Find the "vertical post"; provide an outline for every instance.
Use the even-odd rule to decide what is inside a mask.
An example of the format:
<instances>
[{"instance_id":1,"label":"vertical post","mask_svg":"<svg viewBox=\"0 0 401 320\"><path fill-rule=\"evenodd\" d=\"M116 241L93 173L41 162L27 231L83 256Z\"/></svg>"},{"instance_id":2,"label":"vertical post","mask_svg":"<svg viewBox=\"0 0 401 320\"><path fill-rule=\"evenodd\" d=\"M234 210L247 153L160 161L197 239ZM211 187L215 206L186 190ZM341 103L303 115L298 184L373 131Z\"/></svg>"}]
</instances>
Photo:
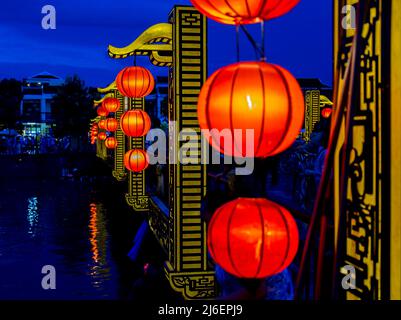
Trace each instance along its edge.
<instances>
[{"instance_id":1,"label":"vertical post","mask_svg":"<svg viewBox=\"0 0 401 320\"><path fill-rule=\"evenodd\" d=\"M397 0L391 0L391 13L387 12L391 17L391 32L386 32L390 35L391 47L391 56L390 63L391 77L390 81L391 85L391 107L390 111L391 117L391 206L391 241L390 248L391 252L390 273L390 299L395 300L401 300L401 294L401 217L400 213L401 203L401 172L400 168L401 158L401 130L400 126L401 112L399 105L401 98L401 79L399 71L401 58L401 46L399 40L401 36L401 2Z\"/></svg>"},{"instance_id":2,"label":"vertical post","mask_svg":"<svg viewBox=\"0 0 401 320\"><path fill-rule=\"evenodd\" d=\"M124 181L127 175L125 170L124 161L124 157L126 149L125 144L125 136L119 125L118 128L115 132L115 137L117 141L117 146L114 152L114 169L112 173L114 177L115 177L117 181ZM115 118L119 123L122 114L124 113L125 105L125 100L124 98L117 89L113 90L114 97L120 101L120 108L115 114Z\"/></svg>"},{"instance_id":3,"label":"vertical post","mask_svg":"<svg viewBox=\"0 0 401 320\"><path fill-rule=\"evenodd\" d=\"M184 297L188 299L201 299L213 297L215 289L214 274L208 267L206 239L206 227L201 218L201 202L206 190L206 165L200 163L201 153L200 129L197 117L197 103L200 90L207 77L207 54L206 41L207 25L206 18L192 7L176 6L170 14L170 21L173 25L173 64L169 72L169 121L176 125L170 128L175 131L172 136L170 132L169 177L170 192L169 199L170 204L169 221L170 244L169 249L169 260L166 266L167 275L173 288L183 293ZM198 135L197 147L199 151L198 164L186 165L179 163L171 164L171 161L179 159L180 148L184 142L180 141L178 132L184 129L194 130Z\"/></svg>"},{"instance_id":4,"label":"vertical post","mask_svg":"<svg viewBox=\"0 0 401 320\"><path fill-rule=\"evenodd\" d=\"M131 206L136 211L148 211L149 198L146 194L145 185L145 176L146 172L144 169L142 172L136 173L130 171L128 175L128 192L125 197L126 197L127 204ZM129 149L145 149L145 138L141 137L135 138L127 137L129 146ZM138 99L129 99L130 110L134 109L145 110L145 101L143 97Z\"/></svg>"}]
</instances>

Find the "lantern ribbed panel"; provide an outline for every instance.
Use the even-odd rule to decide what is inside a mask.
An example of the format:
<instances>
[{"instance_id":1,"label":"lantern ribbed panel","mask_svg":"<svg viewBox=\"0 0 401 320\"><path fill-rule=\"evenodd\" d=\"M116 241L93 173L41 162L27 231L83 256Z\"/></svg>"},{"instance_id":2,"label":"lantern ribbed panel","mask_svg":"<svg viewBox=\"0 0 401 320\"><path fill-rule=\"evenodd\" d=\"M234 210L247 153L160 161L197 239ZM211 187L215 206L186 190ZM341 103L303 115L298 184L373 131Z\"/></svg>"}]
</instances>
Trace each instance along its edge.
<instances>
[{"instance_id":1,"label":"lantern ribbed panel","mask_svg":"<svg viewBox=\"0 0 401 320\"><path fill-rule=\"evenodd\" d=\"M148 95L153 91L155 84L154 79L151 73L148 69L141 67L135 66L133 67L128 67L121 70L116 79L116 84L117 88L123 96L134 98L140 98L144 97Z\"/></svg>"},{"instance_id":2,"label":"lantern ribbed panel","mask_svg":"<svg viewBox=\"0 0 401 320\"><path fill-rule=\"evenodd\" d=\"M206 82L201 90L198 103L198 118L201 129L208 130L217 129L221 134L224 129L230 138L224 141L227 145L223 144L217 133L202 132L211 145L221 153L231 156L243 157L247 155L253 157L268 157L279 153L290 147L300 132L304 121L304 99L302 91L296 79L286 70L276 65L260 62L241 62L223 68L215 72ZM251 145L246 146L246 129L254 129L253 149ZM234 139L235 129L241 129L240 135Z\"/></svg>"},{"instance_id":3,"label":"lantern ribbed panel","mask_svg":"<svg viewBox=\"0 0 401 320\"><path fill-rule=\"evenodd\" d=\"M149 132L151 125L151 121L149 115L145 111L141 110L131 110L124 113L121 117L120 122L120 126L125 135L132 137L140 137L144 136Z\"/></svg>"},{"instance_id":4,"label":"lantern ribbed panel","mask_svg":"<svg viewBox=\"0 0 401 320\"><path fill-rule=\"evenodd\" d=\"M109 115L109 113L103 106L99 106L97 109L97 114L102 117L105 117Z\"/></svg>"},{"instance_id":5,"label":"lantern ribbed panel","mask_svg":"<svg viewBox=\"0 0 401 320\"><path fill-rule=\"evenodd\" d=\"M107 98L103 101L102 106L103 108L109 112L114 113L119 110L120 106L120 102L118 99L114 98Z\"/></svg>"},{"instance_id":6,"label":"lantern ribbed panel","mask_svg":"<svg viewBox=\"0 0 401 320\"><path fill-rule=\"evenodd\" d=\"M98 135L98 138L103 141L106 140L107 136L108 135L104 132L100 132Z\"/></svg>"},{"instance_id":7,"label":"lantern ribbed panel","mask_svg":"<svg viewBox=\"0 0 401 320\"><path fill-rule=\"evenodd\" d=\"M117 141L115 137L109 137L105 140L105 144L106 148L111 149L115 149L117 146Z\"/></svg>"},{"instance_id":8,"label":"lantern ribbed panel","mask_svg":"<svg viewBox=\"0 0 401 320\"><path fill-rule=\"evenodd\" d=\"M106 120L105 125L105 129L110 132L115 132L118 128L118 122L117 120L113 118L110 118Z\"/></svg>"},{"instance_id":9,"label":"lantern ribbed panel","mask_svg":"<svg viewBox=\"0 0 401 320\"><path fill-rule=\"evenodd\" d=\"M126 168L131 171L135 172L139 172L144 170L148 167L149 163L148 155L147 155L146 151L139 149L135 149L127 152L126 153L124 157L124 163Z\"/></svg>"},{"instance_id":10,"label":"lantern ribbed panel","mask_svg":"<svg viewBox=\"0 0 401 320\"><path fill-rule=\"evenodd\" d=\"M221 23L234 25L237 24L248 24L262 22L260 21L273 19L281 16L287 13L297 5L301 0L191 0L192 4L202 13L208 17L216 21Z\"/></svg>"},{"instance_id":11,"label":"lantern ribbed panel","mask_svg":"<svg viewBox=\"0 0 401 320\"><path fill-rule=\"evenodd\" d=\"M281 272L291 263L297 252L299 239L297 226L295 221L288 210L273 202L266 199L259 199L239 198L224 205L217 210L209 224L208 233L208 245L209 251L214 261L229 273L241 278L264 278Z\"/></svg>"}]
</instances>

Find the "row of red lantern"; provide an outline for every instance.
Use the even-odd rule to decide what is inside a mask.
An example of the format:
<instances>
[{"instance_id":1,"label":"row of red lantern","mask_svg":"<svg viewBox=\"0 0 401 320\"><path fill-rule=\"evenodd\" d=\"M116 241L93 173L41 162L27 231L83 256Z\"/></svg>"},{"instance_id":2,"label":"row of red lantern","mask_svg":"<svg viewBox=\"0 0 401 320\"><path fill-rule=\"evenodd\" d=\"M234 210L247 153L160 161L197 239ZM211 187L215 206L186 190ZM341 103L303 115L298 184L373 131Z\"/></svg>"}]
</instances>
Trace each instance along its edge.
<instances>
[{"instance_id":1,"label":"row of red lantern","mask_svg":"<svg viewBox=\"0 0 401 320\"><path fill-rule=\"evenodd\" d=\"M225 155L240 157L257 157L264 158L278 154L291 146L301 130L305 114L303 93L296 79L285 69L276 65L263 62L246 62L233 64L216 71L206 82L200 92L198 103L198 118L200 126L210 145ZM215 212L208 229L208 248L214 261L229 273L241 278L264 278L281 272L291 263L296 254L298 246L298 231L294 219L286 209L267 199L250 199L240 198L224 205ZM200 12L221 23L238 25L261 22L285 14L297 4L300 0L229 0L212 2L207 0L190 0ZM228 146L221 143L220 132L226 129L230 129L231 138ZM247 130L253 130L254 134L252 141L247 141ZM234 130L240 133L239 138Z\"/></svg>"},{"instance_id":2,"label":"row of red lantern","mask_svg":"<svg viewBox=\"0 0 401 320\"><path fill-rule=\"evenodd\" d=\"M145 111L139 110L131 110L126 112L121 116L120 123L121 130L125 133L124 134L130 137L140 137L144 136L149 132L151 125L151 121L149 115ZM109 118L100 120L98 124L100 129L106 130L110 132L115 132L118 128L119 125L117 120L113 118Z\"/></svg>"}]
</instances>

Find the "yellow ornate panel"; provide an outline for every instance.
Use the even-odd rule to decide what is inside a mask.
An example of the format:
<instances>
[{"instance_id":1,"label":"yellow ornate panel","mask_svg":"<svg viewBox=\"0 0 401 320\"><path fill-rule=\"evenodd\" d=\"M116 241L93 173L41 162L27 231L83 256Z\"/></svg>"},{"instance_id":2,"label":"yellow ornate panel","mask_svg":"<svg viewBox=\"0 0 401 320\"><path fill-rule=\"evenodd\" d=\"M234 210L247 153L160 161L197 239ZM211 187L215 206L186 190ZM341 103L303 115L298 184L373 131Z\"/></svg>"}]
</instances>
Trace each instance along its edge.
<instances>
[{"instance_id":1,"label":"yellow ornate panel","mask_svg":"<svg viewBox=\"0 0 401 320\"><path fill-rule=\"evenodd\" d=\"M135 211L147 211L149 198L146 194L145 187L145 180L146 170L137 173L130 171L128 174L128 192L126 195L126 200L128 205L132 206ZM127 137L129 144L129 149L145 149L144 137L137 138L133 138ZM141 99L129 99L130 109L136 109L145 110L145 101L142 97Z\"/></svg>"}]
</instances>

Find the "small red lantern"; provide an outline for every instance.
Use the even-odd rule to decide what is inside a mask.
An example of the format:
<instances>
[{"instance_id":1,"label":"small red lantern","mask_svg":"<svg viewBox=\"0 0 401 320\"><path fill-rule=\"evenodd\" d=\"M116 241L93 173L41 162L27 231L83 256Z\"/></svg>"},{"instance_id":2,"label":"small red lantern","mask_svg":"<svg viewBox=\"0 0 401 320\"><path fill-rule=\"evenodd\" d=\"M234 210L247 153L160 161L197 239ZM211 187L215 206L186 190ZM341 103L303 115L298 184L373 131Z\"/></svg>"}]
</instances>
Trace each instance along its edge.
<instances>
[{"instance_id":1,"label":"small red lantern","mask_svg":"<svg viewBox=\"0 0 401 320\"><path fill-rule=\"evenodd\" d=\"M105 140L105 144L106 148L110 149L114 149L116 148L118 143L117 142L116 138L114 137L109 137Z\"/></svg>"},{"instance_id":2,"label":"small red lantern","mask_svg":"<svg viewBox=\"0 0 401 320\"><path fill-rule=\"evenodd\" d=\"M109 113L103 106L99 106L97 109L97 114L102 117L107 117Z\"/></svg>"},{"instance_id":3,"label":"small red lantern","mask_svg":"<svg viewBox=\"0 0 401 320\"><path fill-rule=\"evenodd\" d=\"M321 112L322 117L324 118L328 118L330 117L332 113L332 109L330 108L324 108Z\"/></svg>"},{"instance_id":4,"label":"small red lantern","mask_svg":"<svg viewBox=\"0 0 401 320\"><path fill-rule=\"evenodd\" d=\"M106 121L107 120L103 119L99 121L98 124L99 129L106 129Z\"/></svg>"},{"instance_id":5,"label":"small red lantern","mask_svg":"<svg viewBox=\"0 0 401 320\"><path fill-rule=\"evenodd\" d=\"M110 98L107 98L103 101L102 106L104 109L111 113L114 113L119 110L120 106L120 102L117 98L113 98L109 97Z\"/></svg>"},{"instance_id":6,"label":"small red lantern","mask_svg":"<svg viewBox=\"0 0 401 320\"><path fill-rule=\"evenodd\" d=\"M297 253L299 238L296 222L287 210L274 202L261 198L256 199L246 198L239 198L220 207L213 216L208 229L208 245L209 251L214 261L226 271L240 278L265 278L279 273L288 267Z\"/></svg>"},{"instance_id":7,"label":"small red lantern","mask_svg":"<svg viewBox=\"0 0 401 320\"><path fill-rule=\"evenodd\" d=\"M109 118L108 120L107 118L105 125L105 129L110 132L115 132L118 128L118 122L117 120L113 118Z\"/></svg>"},{"instance_id":8,"label":"small red lantern","mask_svg":"<svg viewBox=\"0 0 401 320\"><path fill-rule=\"evenodd\" d=\"M233 25L258 23L264 20L269 20L283 15L287 13L297 5L301 0L219 0L191 0L192 4L203 14L212 19L220 23Z\"/></svg>"},{"instance_id":9,"label":"small red lantern","mask_svg":"<svg viewBox=\"0 0 401 320\"><path fill-rule=\"evenodd\" d=\"M124 157L124 163L126 168L131 171L136 172L140 172L144 170L148 167L149 163L149 159L147 154L146 151L139 149L135 149L127 152Z\"/></svg>"},{"instance_id":10,"label":"small red lantern","mask_svg":"<svg viewBox=\"0 0 401 320\"><path fill-rule=\"evenodd\" d=\"M125 135L132 137L141 137L146 135L150 129L151 125L151 121L149 115L145 111L139 110L131 110L126 112L121 116L120 123L121 128Z\"/></svg>"},{"instance_id":11,"label":"small red lantern","mask_svg":"<svg viewBox=\"0 0 401 320\"><path fill-rule=\"evenodd\" d=\"M243 62L227 66L215 72L206 82L200 92L198 104L198 114L199 124L203 133L210 144L220 152L230 156L243 157L266 157L275 155L285 150L293 144L303 125L305 109L303 93L297 81L287 70L275 65L262 62ZM253 130L253 147L247 140L247 130ZM221 142L223 134L226 139ZM212 132L215 128L219 132Z\"/></svg>"},{"instance_id":12,"label":"small red lantern","mask_svg":"<svg viewBox=\"0 0 401 320\"><path fill-rule=\"evenodd\" d=\"M98 138L103 141L106 140L107 136L108 135L104 132L100 132L98 135Z\"/></svg>"},{"instance_id":13,"label":"small red lantern","mask_svg":"<svg viewBox=\"0 0 401 320\"><path fill-rule=\"evenodd\" d=\"M151 73L148 69L142 67L136 66L125 68L118 73L116 80L116 84L117 88L122 95L127 97L134 98L140 98L144 97L148 95L153 91L155 83L153 77Z\"/></svg>"}]
</instances>

